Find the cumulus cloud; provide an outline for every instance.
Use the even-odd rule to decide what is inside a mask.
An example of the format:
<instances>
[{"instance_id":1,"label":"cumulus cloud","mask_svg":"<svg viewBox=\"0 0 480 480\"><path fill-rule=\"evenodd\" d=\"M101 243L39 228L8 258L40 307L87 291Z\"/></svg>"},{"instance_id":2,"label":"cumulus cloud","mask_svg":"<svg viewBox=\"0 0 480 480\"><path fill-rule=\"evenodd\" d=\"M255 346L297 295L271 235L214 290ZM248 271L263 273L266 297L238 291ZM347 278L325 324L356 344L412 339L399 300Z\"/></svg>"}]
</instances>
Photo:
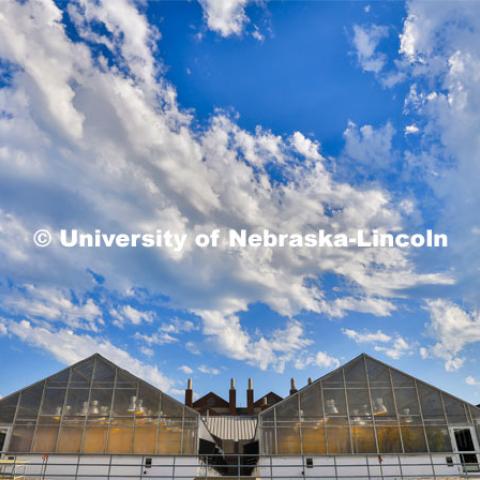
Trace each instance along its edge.
<instances>
[{"instance_id":1,"label":"cumulus cloud","mask_svg":"<svg viewBox=\"0 0 480 480\"><path fill-rule=\"evenodd\" d=\"M480 381L474 377L472 376L467 376L465 379L465 383L468 385L472 386L476 386L480 385Z\"/></svg>"},{"instance_id":2,"label":"cumulus cloud","mask_svg":"<svg viewBox=\"0 0 480 480\"><path fill-rule=\"evenodd\" d=\"M141 311L129 305L125 305L118 309L113 309L110 313L113 319L113 323L117 326L122 327L126 324L139 325L143 323L152 323L154 318L153 312L145 311Z\"/></svg>"},{"instance_id":3,"label":"cumulus cloud","mask_svg":"<svg viewBox=\"0 0 480 480\"><path fill-rule=\"evenodd\" d=\"M249 0L199 0L202 7L207 24L210 29L218 33L223 37L241 34L245 24L247 23L248 19L245 13L245 8Z\"/></svg>"},{"instance_id":4,"label":"cumulus cloud","mask_svg":"<svg viewBox=\"0 0 480 480\"><path fill-rule=\"evenodd\" d=\"M396 360L405 355L412 353L413 349L413 345L404 338L397 334L393 335L389 335L380 330L372 332L365 330L361 332L351 329L345 328L341 330L343 334L354 341L358 344L373 344L373 349L377 352L382 353L391 358Z\"/></svg>"},{"instance_id":5,"label":"cumulus cloud","mask_svg":"<svg viewBox=\"0 0 480 480\"><path fill-rule=\"evenodd\" d=\"M126 351L115 346L108 340L86 334L78 334L71 330L65 328L56 330L33 326L29 321L23 320L19 322L8 322L8 333L13 336L32 346L48 351L60 362L67 365L75 363L95 353L99 353L118 365L165 391L171 391L174 382L160 372L158 368L144 363L133 357Z\"/></svg>"},{"instance_id":6,"label":"cumulus cloud","mask_svg":"<svg viewBox=\"0 0 480 480\"><path fill-rule=\"evenodd\" d=\"M304 337L302 324L292 319L269 335L247 332L237 314L259 301L289 318L303 311L339 316L349 310L388 315L395 309L394 299L417 285L452 283L451 277L437 273L419 273L406 249L349 249L330 251L257 249L200 251L190 244L182 251L110 251L66 250L57 245L39 251L30 240L30 232L39 226L56 230L67 225L91 232L94 228L126 232L150 231L159 227L181 233L199 233L215 228L246 228L253 231L267 227L274 231L309 232L313 226L334 232L376 228L391 231L402 228L403 212L393 204L390 194L381 188L356 187L335 179L325 166L319 143L297 132L290 136L279 136L261 127L252 132L241 129L232 118L218 110L203 129L196 129L193 114L181 110L177 104L175 88L163 78L157 66L155 44L159 34L131 2L119 0L113 8L106 3L72 2L67 12L81 39L73 43L65 33L61 11L54 2L4 2L0 22L0 56L17 68L10 85L0 91L0 167L1 226L9 233L0 237L3 273L21 284L38 285L48 277L54 302L31 292L19 293L15 305L4 305L12 315L21 309L31 322L31 329L50 327L32 325L38 308L55 309L66 326L77 329L102 325L93 300L86 298L78 305L66 292L70 289L82 300L91 280L87 270L93 267L107 279L110 291L125 291L137 285L168 296L172 306L196 313L202 320L202 333L219 351L232 358L279 371L311 342ZM370 127L349 127L349 152L361 161L386 162L393 128L388 124L377 132ZM210 27L225 35L238 34L244 24L244 2L204 2L205 14ZM337 275L349 286L332 301L327 300L317 281L325 273ZM152 318L132 306L119 309L120 323L145 324ZM155 345L177 341L171 332L160 331L147 339L141 331L137 339ZM89 45L94 44L110 51L112 65ZM282 182L269 175L271 167L282 170ZM109 35L101 36L92 24L103 24Z\"/></svg>"},{"instance_id":7,"label":"cumulus cloud","mask_svg":"<svg viewBox=\"0 0 480 480\"><path fill-rule=\"evenodd\" d=\"M387 26L371 25L367 27L363 27L359 25L354 25L353 30L353 43L355 47L358 61L363 70L368 72L379 73L384 67L386 62L386 58L385 54L377 52L377 47L381 40L389 35Z\"/></svg>"},{"instance_id":8,"label":"cumulus cloud","mask_svg":"<svg viewBox=\"0 0 480 480\"><path fill-rule=\"evenodd\" d=\"M188 375L193 373L193 369L190 367L186 365L183 365L179 367L179 370Z\"/></svg>"},{"instance_id":9,"label":"cumulus cloud","mask_svg":"<svg viewBox=\"0 0 480 480\"><path fill-rule=\"evenodd\" d=\"M220 369L213 367L209 367L205 365L201 365L198 367L198 371L199 371L202 373L210 375L218 375L221 373Z\"/></svg>"},{"instance_id":10,"label":"cumulus cloud","mask_svg":"<svg viewBox=\"0 0 480 480\"><path fill-rule=\"evenodd\" d=\"M319 351L315 354L310 354L302 353L296 356L294 363L294 367L298 370L302 370L308 367L314 366L318 367L322 369L332 369L337 368L340 364L340 360L324 351Z\"/></svg>"},{"instance_id":11,"label":"cumulus cloud","mask_svg":"<svg viewBox=\"0 0 480 480\"><path fill-rule=\"evenodd\" d=\"M461 356L463 349L468 345L480 342L480 316L479 312L475 310L468 312L449 300L440 299L426 301L428 311L430 314L430 320L427 326L429 334L435 339L436 343L424 351L426 354L443 359L446 371L454 371L459 369L464 363L464 357Z\"/></svg>"},{"instance_id":12,"label":"cumulus cloud","mask_svg":"<svg viewBox=\"0 0 480 480\"><path fill-rule=\"evenodd\" d=\"M391 336L386 334L380 330L378 330L375 332L367 332L369 331L359 332L351 329L343 328L342 333L357 343L383 342L387 342L391 341Z\"/></svg>"},{"instance_id":13,"label":"cumulus cloud","mask_svg":"<svg viewBox=\"0 0 480 480\"><path fill-rule=\"evenodd\" d=\"M375 172L375 170L389 168L391 165L394 157L394 153L392 149L392 141L395 131L391 123L387 122L384 126L376 129L370 125L365 125L358 127L354 122L349 122L348 126L344 133L345 142L344 153L347 157L367 167L369 172Z\"/></svg>"}]
</instances>

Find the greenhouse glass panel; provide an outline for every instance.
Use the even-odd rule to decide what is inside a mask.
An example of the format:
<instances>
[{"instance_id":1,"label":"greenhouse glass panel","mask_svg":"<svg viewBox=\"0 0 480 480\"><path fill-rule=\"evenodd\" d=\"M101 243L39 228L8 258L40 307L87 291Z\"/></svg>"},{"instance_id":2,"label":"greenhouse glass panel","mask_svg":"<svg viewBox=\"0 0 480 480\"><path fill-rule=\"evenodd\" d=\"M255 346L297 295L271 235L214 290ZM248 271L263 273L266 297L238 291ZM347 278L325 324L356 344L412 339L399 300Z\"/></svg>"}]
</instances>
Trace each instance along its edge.
<instances>
[{"instance_id":1,"label":"greenhouse glass panel","mask_svg":"<svg viewBox=\"0 0 480 480\"><path fill-rule=\"evenodd\" d=\"M113 412L112 416L125 417L132 417L136 411L137 401L137 391L133 389L115 389L114 394Z\"/></svg>"},{"instance_id":2,"label":"greenhouse glass panel","mask_svg":"<svg viewBox=\"0 0 480 480\"><path fill-rule=\"evenodd\" d=\"M106 424L99 424L95 421L91 422L87 422L84 436L83 441L83 445L82 452L87 453L104 453L106 446L106 441L108 428Z\"/></svg>"},{"instance_id":3,"label":"greenhouse glass panel","mask_svg":"<svg viewBox=\"0 0 480 480\"><path fill-rule=\"evenodd\" d=\"M17 415L17 419L35 419L37 418L43 394L44 387L44 383L41 382L21 392L20 401L18 410Z\"/></svg>"},{"instance_id":4,"label":"greenhouse glass panel","mask_svg":"<svg viewBox=\"0 0 480 480\"><path fill-rule=\"evenodd\" d=\"M263 426L261 433L261 441L262 453L267 455L271 455L276 454L275 437L275 428L272 426Z\"/></svg>"},{"instance_id":5,"label":"greenhouse glass panel","mask_svg":"<svg viewBox=\"0 0 480 480\"><path fill-rule=\"evenodd\" d=\"M398 388L394 390L397 405L398 413L401 418L401 422L411 423L413 417L419 416L420 412L419 404L417 394L416 388Z\"/></svg>"},{"instance_id":6,"label":"greenhouse glass panel","mask_svg":"<svg viewBox=\"0 0 480 480\"><path fill-rule=\"evenodd\" d=\"M117 368L116 388L121 388L132 389L136 390L138 382L136 378L129 374L129 373Z\"/></svg>"},{"instance_id":7,"label":"greenhouse glass panel","mask_svg":"<svg viewBox=\"0 0 480 480\"><path fill-rule=\"evenodd\" d=\"M405 452L406 453L416 453L427 452L427 447L425 441L425 435L424 431L423 426L415 425L401 425L401 431Z\"/></svg>"},{"instance_id":8,"label":"greenhouse glass panel","mask_svg":"<svg viewBox=\"0 0 480 480\"><path fill-rule=\"evenodd\" d=\"M178 420L161 419L159 425L157 449L158 454L177 454L181 452L182 423Z\"/></svg>"},{"instance_id":9,"label":"greenhouse glass panel","mask_svg":"<svg viewBox=\"0 0 480 480\"><path fill-rule=\"evenodd\" d=\"M377 448L376 448L374 431L373 427L360 425L352 425L351 427L352 441L353 453L377 453Z\"/></svg>"},{"instance_id":10,"label":"greenhouse glass panel","mask_svg":"<svg viewBox=\"0 0 480 480\"><path fill-rule=\"evenodd\" d=\"M443 393L443 398L445 409L447 416L448 422L452 424L459 423L463 423L467 422L467 417L466 413L465 404L459 400Z\"/></svg>"},{"instance_id":11,"label":"greenhouse glass panel","mask_svg":"<svg viewBox=\"0 0 480 480\"><path fill-rule=\"evenodd\" d=\"M50 415L58 417L62 415L64 404L65 399L66 389L62 388L46 388L45 391L41 411L41 415Z\"/></svg>"},{"instance_id":12,"label":"greenhouse glass panel","mask_svg":"<svg viewBox=\"0 0 480 480\"><path fill-rule=\"evenodd\" d=\"M92 389L90 403L88 413L89 417L108 417L110 414L110 412L112 401L113 390L106 388L95 388L97 389Z\"/></svg>"},{"instance_id":13,"label":"greenhouse glass panel","mask_svg":"<svg viewBox=\"0 0 480 480\"><path fill-rule=\"evenodd\" d=\"M418 382L418 391L420 399L422 414L424 420L432 420L446 422L442 402L441 396L439 391L422 383Z\"/></svg>"},{"instance_id":14,"label":"greenhouse glass panel","mask_svg":"<svg viewBox=\"0 0 480 480\"><path fill-rule=\"evenodd\" d=\"M340 454L351 453L350 436L349 426L336 426L332 425L327 427L327 448L329 454Z\"/></svg>"},{"instance_id":15,"label":"greenhouse glass panel","mask_svg":"<svg viewBox=\"0 0 480 480\"><path fill-rule=\"evenodd\" d=\"M371 394L373 405L373 414L376 420L380 421L385 420L392 420L396 418L396 414L394 402L393 397L393 393L391 388L375 388L371 390Z\"/></svg>"},{"instance_id":16,"label":"greenhouse glass panel","mask_svg":"<svg viewBox=\"0 0 480 480\"><path fill-rule=\"evenodd\" d=\"M19 393L14 395L11 395L5 398L0 400L0 423L8 424L13 423L14 418L17 407L19 397Z\"/></svg>"},{"instance_id":17,"label":"greenhouse glass panel","mask_svg":"<svg viewBox=\"0 0 480 480\"><path fill-rule=\"evenodd\" d=\"M87 389L73 388L69 388L67 392L67 398L65 408L65 415L80 416L86 416L88 413L89 405L88 401L89 397L89 392Z\"/></svg>"},{"instance_id":18,"label":"greenhouse glass panel","mask_svg":"<svg viewBox=\"0 0 480 480\"><path fill-rule=\"evenodd\" d=\"M299 420L298 395L295 395L290 398L284 401L279 403L275 408L277 422L279 419L294 420Z\"/></svg>"},{"instance_id":19,"label":"greenhouse glass panel","mask_svg":"<svg viewBox=\"0 0 480 480\"><path fill-rule=\"evenodd\" d=\"M345 387L344 379L343 374L343 369L337 369L339 370L333 372L323 379L322 380L322 387L327 388L337 388L344 389Z\"/></svg>"},{"instance_id":20,"label":"greenhouse glass panel","mask_svg":"<svg viewBox=\"0 0 480 480\"><path fill-rule=\"evenodd\" d=\"M301 450L301 444L299 422L283 422L277 420L276 424L277 428L277 454L298 454Z\"/></svg>"},{"instance_id":21,"label":"greenhouse glass panel","mask_svg":"<svg viewBox=\"0 0 480 480\"><path fill-rule=\"evenodd\" d=\"M366 365L368 376L369 383L370 387L386 387L391 388L391 384L390 375L389 369L384 365L370 358L366 358Z\"/></svg>"},{"instance_id":22,"label":"greenhouse glass panel","mask_svg":"<svg viewBox=\"0 0 480 480\"><path fill-rule=\"evenodd\" d=\"M323 418L322 391L319 384L316 384L309 388L304 391L300 392L300 413L302 418L306 420L312 419Z\"/></svg>"},{"instance_id":23,"label":"greenhouse glass panel","mask_svg":"<svg viewBox=\"0 0 480 480\"><path fill-rule=\"evenodd\" d=\"M452 447L448 427L445 425L441 426L426 426L426 431L430 452L452 452Z\"/></svg>"},{"instance_id":24,"label":"greenhouse glass panel","mask_svg":"<svg viewBox=\"0 0 480 480\"><path fill-rule=\"evenodd\" d=\"M91 384L93 371L94 362L94 358L91 358L79 364L72 367L70 382L71 387L85 388L89 388Z\"/></svg>"},{"instance_id":25,"label":"greenhouse glass panel","mask_svg":"<svg viewBox=\"0 0 480 480\"><path fill-rule=\"evenodd\" d=\"M394 387L415 387L415 381L413 378L398 371L393 369L390 369L392 377L392 380Z\"/></svg>"},{"instance_id":26,"label":"greenhouse glass panel","mask_svg":"<svg viewBox=\"0 0 480 480\"><path fill-rule=\"evenodd\" d=\"M93 383L92 385L94 388L113 387L115 378L115 368L109 364L97 357L95 364Z\"/></svg>"},{"instance_id":27,"label":"greenhouse glass panel","mask_svg":"<svg viewBox=\"0 0 480 480\"><path fill-rule=\"evenodd\" d=\"M346 365L344 368L345 381L347 388L367 388L367 382L366 375L364 358L360 356L360 358Z\"/></svg>"},{"instance_id":28,"label":"greenhouse glass panel","mask_svg":"<svg viewBox=\"0 0 480 480\"><path fill-rule=\"evenodd\" d=\"M383 454L392 453L402 453L402 445L401 443L399 425L377 425L376 429L378 444L379 453Z\"/></svg>"},{"instance_id":29,"label":"greenhouse glass panel","mask_svg":"<svg viewBox=\"0 0 480 480\"><path fill-rule=\"evenodd\" d=\"M301 428L303 448L303 454L327 454L326 435L326 431L324 422L304 422L301 424Z\"/></svg>"},{"instance_id":30,"label":"greenhouse glass panel","mask_svg":"<svg viewBox=\"0 0 480 480\"><path fill-rule=\"evenodd\" d=\"M350 417L353 422L364 421L372 421L372 411L370 403L369 393L367 389L347 389L348 405L348 409Z\"/></svg>"},{"instance_id":31,"label":"greenhouse glass panel","mask_svg":"<svg viewBox=\"0 0 480 480\"><path fill-rule=\"evenodd\" d=\"M183 426L182 449L182 454L196 454L197 450L197 438L198 422L190 420L184 420Z\"/></svg>"},{"instance_id":32,"label":"greenhouse glass panel","mask_svg":"<svg viewBox=\"0 0 480 480\"><path fill-rule=\"evenodd\" d=\"M70 369L66 369L50 377L46 380L46 383L48 387L66 388L69 380Z\"/></svg>"},{"instance_id":33,"label":"greenhouse glass panel","mask_svg":"<svg viewBox=\"0 0 480 480\"><path fill-rule=\"evenodd\" d=\"M166 417L173 418L181 418L183 415L183 409L184 409L183 405L166 396L162 394L161 405L162 410L161 415Z\"/></svg>"},{"instance_id":34,"label":"greenhouse glass panel","mask_svg":"<svg viewBox=\"0 0 480 480\"><path fill-rule=\"evenodd\" d=\"M35 433L32 449L33 452L41 453L56 452L56 447L59 429L59 423L54 421L54 417L42 417L39 419L39 423Z\"/></svg>"},{"instance_id":35,"label":"greenhouse glass panel","mask_svg":"<svg viewBox=\"0 0 480 480\"><path fill-rule=\"evenodd\" d=\"M341 416L346 417L347 415L346 405L345 390L343 389L324 389L324 405L325 415L328 417L332 417Z\"/></svg>"},{"instance_id":36,"label":"greenhouse glass panel","mask_svg":"<svg viewBox=\"0 0 480 480\"><path fill-rule=\"evenodd\" d=\"M123 454L133 452L133 436L134 432L133 423L133 419L127 419L120 418L116 419L111 419L110 428L108 436L108 441L107 452L114 454Z\"/></svg>"},{"instance_id":37,"label":"greenhouse glass panel","mask_svg":"<svg viewBox=\"0 0 480 480\"><path fill-rule=\"evenodd\" d=\"M137 416L142 416L155 417L159 415L160 408L161 396L159 391L142 382L139 383L138 399L138 403Z\"/></svg>"},{"instance_id":38,"label":"greenhouse glass panel","mask_svg":"<svg viewBox=\"0 0 480 480\"><path fill-rule=\"evenodd\" d=\"M81 446L84 427L84 422L82 419L75 417L72 418L64 417L61 425L59 434L58 447L57 451L60 453L79 453L81 450Z\"/></svg>"},{"instance_id":39,"label":"greenhouse glass panel","mask_svg":"<svg viewBox=\"0 0 480 480\"><path fill-rule=\"evenodd\" d=\"M13 429L10 443L9 450L13 452L30 452L35 428L35 423L32 421L24 423L16 423Z\"/></svg>"},{"instance_id":40,"label":"greenhouse glass panel","mask_svg":"<svg viewBox=\"0 0 480 480\"><path fill-rule=\"evenodd\" d=\"M157 424L153 419L149 418L143 418L136 420L135 424L134 441L134 453L139 454L151 454L155 453L157 429Z\"/></svg>"}]
</instances>

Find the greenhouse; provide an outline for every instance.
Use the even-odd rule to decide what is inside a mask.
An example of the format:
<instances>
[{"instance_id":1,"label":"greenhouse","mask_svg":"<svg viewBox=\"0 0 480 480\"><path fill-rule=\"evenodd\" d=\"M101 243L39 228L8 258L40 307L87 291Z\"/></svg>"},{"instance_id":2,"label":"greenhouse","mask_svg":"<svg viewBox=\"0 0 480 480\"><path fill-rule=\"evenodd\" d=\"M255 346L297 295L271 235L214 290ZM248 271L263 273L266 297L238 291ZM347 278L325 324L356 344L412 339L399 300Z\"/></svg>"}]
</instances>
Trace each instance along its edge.
<instances>
[{"instance_id":1,"label":"greenhouse","mask_svg":"<svg viewBox=\"0 0 480 480\"><path fill-rule=\"evenodd\" d=\"M188 382L184 404L115 365L100 355L96 354L64 370L0 400L0 475L15 476L20 465L25 476L58 479L89 480L94 473L96 480L128 477L177 478L244 477L269 478L402 478L420 475L425 478L467 474L475 476L478 471L480 409L364 354L298 390L293 379L289 395L283 399L271 391L254 401L253 381L249 380L246 392L247 407L237 406L235 382L231 381L228 401L212 391L193 401L192 380Z\"/></svg>"},{"instance_id":2,"label":"greenhouse","mask_svg":"<svg viewBox=\"0 0 480 480\"><path fill-rule=\"evenodd\" d=\"M443 452L477 450L478 426L480 422L480 409L456 398L363 354L260 414L259 419L259 435L262 454L303 454L307 455L356 454L373 453L377 454Z\"/></svg>"},{"instance_id":3,"label":"greenhouse","mask_svg":"<svg viewBox=\"0 0 480 480\"><path fill-rule=\"evenodd\" d=\"M0 431L3 426L5 449L12 452L50 453L171 454L192 454L197 453L198 413L127 372L119 368L99 355L95 355L83 361L0 401Z\"/></svg>"}]
</instances>

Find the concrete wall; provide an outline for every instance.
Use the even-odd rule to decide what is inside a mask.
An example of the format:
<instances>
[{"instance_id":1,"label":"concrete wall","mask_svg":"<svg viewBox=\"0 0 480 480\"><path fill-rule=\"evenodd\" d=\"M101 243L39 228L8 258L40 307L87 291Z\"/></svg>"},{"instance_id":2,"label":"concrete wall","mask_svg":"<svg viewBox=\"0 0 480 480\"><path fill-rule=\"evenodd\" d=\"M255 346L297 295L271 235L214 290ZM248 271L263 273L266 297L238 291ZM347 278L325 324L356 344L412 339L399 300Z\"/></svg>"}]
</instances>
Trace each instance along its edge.
<instances>
[{"instance_id":1,"label":"concrete wall","mask_svg":"<svg viewBox=\"0 0 480 480\"><path fill-rule=\"evenodd\" d=\"M333 478L366 479L370 478L379 480L383 477L393 480L405 478L409 476L416 478L440 476L449 477L455 477L463 472L458 455L450 454L432 454L431 459L429 455L384 455L380 457L375 455L367 456L303 456L303 466L301 456L267 457L260 459L256 477L267 478L279 478L283 476L282 480L308 478ZM313 468L306 467L307 459L313 459ZM455 465L450 467L447 463L447 457L451 457Z\"/></svg>"},{"instance_id":2,"label":"concrete wall","mask_svg":"<svg viewBox=\"0 0 480 480\"><path fill-rule=\"evenodd\" d=\"M47 459L41 455L16 455L15 472L17 476L25 475L26 478L64 480L104 480L109 477L116 480L131 480L135 478L170 479L177 477L182 477L186 480L194 478L203 473L197 457L145 456L126 456L114 455L110 456L94 455L49 455ZM4 463L0 468L0 473L12 473L13 465ZM147 469L145 458L152 458L152 466Z\"/></svg>"}]
</instances>

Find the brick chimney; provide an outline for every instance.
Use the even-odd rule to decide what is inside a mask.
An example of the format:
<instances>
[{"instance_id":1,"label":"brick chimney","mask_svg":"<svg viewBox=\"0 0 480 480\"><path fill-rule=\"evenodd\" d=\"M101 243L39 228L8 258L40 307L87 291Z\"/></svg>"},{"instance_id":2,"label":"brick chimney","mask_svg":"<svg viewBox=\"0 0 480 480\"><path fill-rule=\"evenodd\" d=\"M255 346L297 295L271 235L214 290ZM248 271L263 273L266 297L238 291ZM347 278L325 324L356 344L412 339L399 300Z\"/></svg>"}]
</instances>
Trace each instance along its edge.
<instances>
[{"instance_id":1,"label":"brick chimney","mask_svg":"<svg viewBox=\"0 0 480 480\"><path fill-rule=\"evenodd\" d=\"M229 407L230 413L231 415L235 415L237 414L236 405L236 394L235 381L233 378L230 380L229 401Z\"/></svg>"},{"instance_id":2,"label":"brick chimney","mask_svg":"<svg viewBox=\"0 0 480 480\"><path fill-rule=\"evenodd\" d=\"M254 414L254 398L253 381L250 377L248 380L248 385L246 393L247 405L247 412L250 416Z\"/></svg>"},{"instance_id":3,"label":"brick chimney","mask_svg":"<svg viewBox=\"0 0 480 480\"><path fill-rule=\"evenodd\" d=\"M296 387L295 379L293 378L291 378L290 385L290 390L289 394L292 395L296 393L298 391Z\"/></svg>"},{"instance_id":4,"label":"brick chimney","mask_svg":"<svg viewBox=\"0 0 480 480\"><path fill-rule=\"evenodd\" d=\"M262 411L268 408L268 401L267 396L264 396L262 399L260 408L261 408Z\"/></svg>"},{"instance_id":5,"label":"brick chimney","mask_svg":"<svg viewBox=\"0 0 480 480\"><path fill-rule=\"evenodd\" d=\"M187 388L185 391L185 405L189 407L192 407L193 405L193 397L192 378L188 379Z\"/></svg>"}]
</instances>

